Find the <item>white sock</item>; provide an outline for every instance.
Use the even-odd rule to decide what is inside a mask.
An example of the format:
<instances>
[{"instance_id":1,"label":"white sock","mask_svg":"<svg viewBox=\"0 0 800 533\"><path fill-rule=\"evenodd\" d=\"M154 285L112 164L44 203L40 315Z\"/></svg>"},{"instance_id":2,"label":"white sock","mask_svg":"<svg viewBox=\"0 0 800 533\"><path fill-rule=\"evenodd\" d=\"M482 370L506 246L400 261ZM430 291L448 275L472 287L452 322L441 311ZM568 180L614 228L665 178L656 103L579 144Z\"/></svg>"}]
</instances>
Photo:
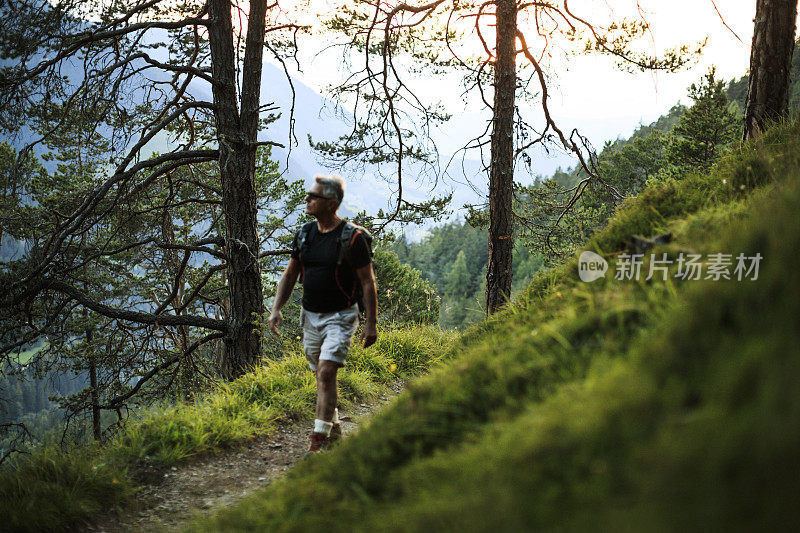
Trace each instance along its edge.
<instances>
[{"instance_id":1,"label":"white sock","mask_svg":"<svg viewBox=\"0 0 800 533\"><path fill-rule=\"evenodd\" d=\"M330 436L331 429L334 423L329 422L319 419L315 419L314 428L314 433L324 434L326 437Z\"/></svg>"},{"instance_id":2,"label":"white sock","mask_svg":"<svg viewBox=\"0 0 800 533\"><path fill-rule=\"evenodd\" d=\"M340 422L338 408L335 408L332 421L333 424L339 424Z\"/></svg>"}]
</instances>

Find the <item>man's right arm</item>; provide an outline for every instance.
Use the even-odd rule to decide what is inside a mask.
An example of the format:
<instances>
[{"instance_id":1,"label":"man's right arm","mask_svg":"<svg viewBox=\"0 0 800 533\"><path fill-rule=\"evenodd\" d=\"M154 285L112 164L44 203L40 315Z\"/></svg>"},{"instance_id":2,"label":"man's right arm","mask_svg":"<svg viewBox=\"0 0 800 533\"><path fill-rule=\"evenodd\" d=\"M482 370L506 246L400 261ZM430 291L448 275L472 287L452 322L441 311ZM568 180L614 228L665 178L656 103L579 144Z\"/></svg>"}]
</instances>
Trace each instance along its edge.
<instances>
[{"instance_id":1,"label":"man's right arm","mask_svg":"<svg viewBox=\"0 0 800 533\"><path fill-rule=\"evenodd\" d=\"M288 300L291 294L298 277L301 271L301 264L299 260L295 258L291 258L276 288L276 294L269 320L269 326L274 335L280 335L278 330L282 323L282 315L281 310Z\"/></svg>"}]
</instances>

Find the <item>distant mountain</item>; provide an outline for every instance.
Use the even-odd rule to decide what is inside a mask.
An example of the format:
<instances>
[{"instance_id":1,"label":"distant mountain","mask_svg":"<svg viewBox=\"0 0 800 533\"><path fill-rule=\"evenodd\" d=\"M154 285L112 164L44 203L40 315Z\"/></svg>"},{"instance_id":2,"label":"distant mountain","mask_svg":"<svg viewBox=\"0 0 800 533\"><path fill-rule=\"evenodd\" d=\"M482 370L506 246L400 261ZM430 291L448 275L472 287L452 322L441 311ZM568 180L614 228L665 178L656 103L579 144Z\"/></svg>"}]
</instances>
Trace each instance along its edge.
<instances>
[{"instance_id":1,"label":"distant mountain","mask_svg":"<svg viewBox=\"0 0 800 533\"><path fill-rule=\"evenodd\" d=\"M0 244L0 263L10 261L21 258L25 252L25 246L24 242L18 241L7 235L4 235Z\"/></svg>"},{"instance_id":2,"label":"distant mountain","mask_svg":"<svg viewBox=\"0 0 800 533\"><path fill-rule=\"evenodd\" d=\"M343 214L350 215L362 209L373 215L380 209L387 211L394 208L396 184L386 182L375 165L366 165L358 175L346 170L328 169L310 146L308 140L309 134L316 140L332 141L349 132L347 110L337 110L334 103L294 77L291 86L283 69L265 61L262 76L262 104L273 103L281 114L280 118L259 134L259 140L270 140L283 144L286 148L273 148L273 155L290 178L301 178L310 183L314 174L336 172L343 174L350 184L343 207ZM465 204L480 204L486 202L489 178L480 161L458 157L450 161L452 154L440 154L442 169L438 176L406 165L403 184L404 199L418 201L454 192L452 208L457 211ZM478 134L486 128L487 116L464 114L455 116L435 132L436 140L450 148L457 145L454 139ZM530 169L520 164L518 168L518 181L531 182L534 175L549 175L557 169L572 162L571 156L557 150L548 154L543 149L533 160ZM164 134L153 140L148 146L151 151L165 152L171 149L171 143ZM189 89L196 97L212 101L207 84L195 83ZM65 64L63 74L77 80L81 78L82 66ZM166 39L166 34L155 31L147 38L152 42ZM155 59L168 60L158 50L150 50ZM150 79L162 78L157 71L147 74ZM289 139L290 119L294 124L293 137ZM387 166L382 170L391 175L394 170ZM292 115L292 95L294 91L294 110ZM21 138L18 146L30 140Z\"/></svg>"},{"instance_id":3,"label":"distant mountain","mask_svg":"<svg viewBox=\"0 0 800 533\"><path fill-rule=\"evenodd\" d=\"M376 165L364 165L362 174L355 174L343 169L329 169L308 143L309 134L315 141L333 141L351 131L346 110L337 110L336 104L318 93L297 79L292 78L295 96L294 109L294 134L292 145L284 149L273 149L273 153L291 177L304 178L309 185L314 174L335 172L344 175L349 184L342 211L348 215L360 210L375 214L380 208L385 211L394 207L396 185L382 178L380 170ZM482 201L479 194L464 186L459 186L459 182L463 183L465 173L473 182L480 173L480 162L466 160L463 169L453 164L446 179L436 181L435 176L427 175L412 165L407 166L404 176L403 196L411 201L422 201L434 195L443 195L455 190L454 201L455 206ZM262 102L274 102L282 111L281 117L260 135L260 140L270 140L286 144L288 139L292 92L286 75L279 67L265 62L262 83Z\"/></svg>"},{"instance_id":4,"label":"distant mountain","mask_svg":"<svg viewBox=\"0 0 800 533\"><path fill-rule=\"evenodd\" d=\"M305 178L308 184L315 173L339 172L350 183L343 206L343 213L348 216L362 209L373 215L380 209L390 210L394 207L396 184L386 182L375 165L365 165L362 173L356 175L346 171L327 168L308 143L309 134L316 140L334 141L351 130L346 109L337 111L336 104L295 78L291 78L295 94L294 117L294 140L291 149L273 149L273 154L290 177ZM403 197L413 202L453 193L452 209L457 212L465 204L481 204L487 202L488 186L488 174L479 160L464 158L462 154L441 153L440 158L440 169L438 177L407 164L404 174ZM282 110L282 116L259 136L260 140L271 140L285 144L288 138L292 90L282 69L270 63L264 63L262 83L262 102L272 102ZM548 175L573 163L573 157L562 150L547 150L541 149L534 157L529 168L522 164L517 167L517 181L532 182L535 175ZM458 132L451 137L469 137L469 132L481 133L485 128L488 117L476 114L457 115L432 133L438 145L453 149L458 143L451 138L450 132ZM406 228L407 237L411 238L424 232L424 228Z\"/></svg>"}]
</instances>

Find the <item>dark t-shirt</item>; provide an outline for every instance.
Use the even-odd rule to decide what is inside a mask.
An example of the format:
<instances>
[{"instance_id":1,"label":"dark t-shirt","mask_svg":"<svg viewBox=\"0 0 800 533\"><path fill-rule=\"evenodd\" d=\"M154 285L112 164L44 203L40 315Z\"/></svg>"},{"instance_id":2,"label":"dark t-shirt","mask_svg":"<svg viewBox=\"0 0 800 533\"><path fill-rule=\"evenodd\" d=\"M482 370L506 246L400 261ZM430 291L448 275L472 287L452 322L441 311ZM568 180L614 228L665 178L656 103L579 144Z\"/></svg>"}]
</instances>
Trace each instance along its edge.
<instances>
[{"instance_id":1,"label":"dark t-shirt","mask_svg":"<svg viewBox=\"0 0 800 533\"><path fill-rule=\"evenodd\" d=\"M314 312L331 312L343 310L353 305L359 281L355 270L371 263L371 254L365 238L357 233L351 247L352 264L344 259L337 269L336 264L339 252L339 240L345 224L344 220L333 230L326 233L320 233L316 223L312 224L302 251L302 258L298 246L299 232L294 237L292 257L301 260L303 267L303 306L306 310Z\"/></svg>"}]
</instances>

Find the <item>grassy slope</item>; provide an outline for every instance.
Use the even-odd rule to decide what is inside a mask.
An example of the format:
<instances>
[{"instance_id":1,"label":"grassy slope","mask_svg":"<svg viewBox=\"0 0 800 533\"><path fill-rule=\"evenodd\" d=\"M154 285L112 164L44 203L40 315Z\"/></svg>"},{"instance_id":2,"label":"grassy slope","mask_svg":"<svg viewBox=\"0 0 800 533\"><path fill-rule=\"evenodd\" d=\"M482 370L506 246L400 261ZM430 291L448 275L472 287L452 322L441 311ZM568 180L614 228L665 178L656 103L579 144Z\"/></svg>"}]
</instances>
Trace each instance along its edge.
<instances>
[{"instance_id":1,"label":"grassy slope","mask_svg":"<svg viewBox=\"0 0 800 533\"><path fill-rule=\"evenodd\" d=\"M775 528L800 523L796 502L800 494L800 389L794 384L800 374L800 275L796 262L800 248L800 127L797 122L771 131L763 139L724 159L712 173L655 185L625 205L609 226L587 245L610 257L630 235L674 231L676 241L655 251L675 258L679 252L763 254L758 281L619 282L609 278L586 285L577 280L575 261L536 279L512 307L464 335L457 359L415 383L365 429L329 453L302 463L283 481L208 520L197 521L194 529L303 531L312 529L357 530L623 529L674 530Z\"/></svg>"},{"instance_id":2,"label":"grassy slope","mask_svg":"<svg viewBox=\"0 0 800 533\"><path fill-rule=\"evenodd\" d=\"M169 405L149 411L139 419L128 423L123 433L103 446L65 453L49 448L40 449L31 455L20 456L7 468L0 470L0 527L4 531L49 531L64 530L92 519L97 513L125 506L131 502L135 487L133 476L141 463L163 467L203 453L221 453L234 443L272 432L276 424L308 419L312 415L316 394L313 377L299 348L295 346L288 350L284 359L271 362L234 382L223 386L192 404ZM449 356L457 334L421 326L382 333L375 347L366 350L355 343L348 359L348 364L340 374L340 401L344 404L369 400L387 389L389 383L397 378L406 379L423 373Z\"/></svg>"}]
</instances>

